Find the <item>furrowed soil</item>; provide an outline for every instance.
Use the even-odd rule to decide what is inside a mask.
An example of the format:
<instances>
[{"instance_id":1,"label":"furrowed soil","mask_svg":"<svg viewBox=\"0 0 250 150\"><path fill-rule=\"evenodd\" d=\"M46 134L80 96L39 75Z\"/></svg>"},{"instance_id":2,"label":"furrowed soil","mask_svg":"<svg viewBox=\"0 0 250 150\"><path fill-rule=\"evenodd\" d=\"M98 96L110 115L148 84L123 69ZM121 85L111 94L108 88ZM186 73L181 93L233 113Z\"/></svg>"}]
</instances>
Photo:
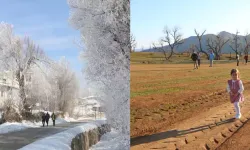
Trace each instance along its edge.
<instances>
[{"instance_id":1,"label":"furrowed soil","mask_svg":"<svg viewBox=\"0 0 250 150\"><path fill-rule=\"evenodd\" d=\"M218 145L209 144L206 140L214 138L216 134L223 130L230 129L229 125L230 125L236 122L229 119L234 115L232 104L229 101L229 97L226 91L227 80L230 79L230 71L232 68L236 68L236 63L228 63L226 64L216 64L212 67L208 67L208 64L201 64L201 68L194 70L192 64L132 64L130 70L131 68L131 118L130 122L131 126L131 149L175 149L189 143L189 149L193 146L189 140L193 138L187 134L180 136L177 131L168 133L174 129L181 129L198 128L200 132L204 130L200 127L209 127L209 133L202 135L202 138L197 138L200 136L192 136L200 140L191 140L193 144L203 143L202 147L205 149L211 149L220 146L217 144L223 142L219 140L211 140ZM240 71L240 77L245 87L244 95L249 95L250 80L250 66L240 64L238 68ZM247 112L248 103L244 103L243 110ZM158 146L165 142L163 142L164 139L168 139L162 148ZM215 124L215 128L210 128L211 124L220 123L220 121L222 125ZM247 116L246 115L245 120L241 121L242 125L246 120ZM171 138L176 142L170 142ZM227 136L223 136L225 141ZM187 130L192 133L195 131Z\"/></svg>"},{"instance_id":2,"label":"furrowed soil","mask_svg":"<svg viewBox=\"0 0 250 150\"><path fill-rule=\"evenodd\" d=\"M249 150L250 148L250 133L249 135L250 131L250 121L248 121L241 129L240 127L239 131L234 134L231 138L226 141L219 147L216 149L219 150Z\"/></svg>"}]
</instances>

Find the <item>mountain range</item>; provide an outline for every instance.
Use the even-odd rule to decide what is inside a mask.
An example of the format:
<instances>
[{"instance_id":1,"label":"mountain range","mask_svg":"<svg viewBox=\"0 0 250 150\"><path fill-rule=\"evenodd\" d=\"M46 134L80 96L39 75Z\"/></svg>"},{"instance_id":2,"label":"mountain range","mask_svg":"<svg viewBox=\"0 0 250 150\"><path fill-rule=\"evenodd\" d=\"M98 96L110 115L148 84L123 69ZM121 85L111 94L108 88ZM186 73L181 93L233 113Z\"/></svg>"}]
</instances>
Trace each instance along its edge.
<instances>
[{"instance_id":1,"label":"mountain range","mask_svg":"<svg viewBox=\"0 0 250 150\"><path fill-rule=\"evenodd\" d=\"M178 46L175 50L176 52L180 52L180 53L185 51L189 49L192 44L199 46L199 42L197 37L195 36L191 36L189 37L184 39L184 43ZM201 43L203 51L204 50L208 50L207 43L207 38L210 38L215 39L216 37L216 35L214 34L204 34L202 37ZM225 31L223 31L218 34L225 40L233 38L235 34L230 33ZM222 53L227 53L234 52L229 45L230 40L229 42L226 43L222 49ZM160 52L160 50L151 48L143 50L140 52ZM244 38L245 37L241 35L237 35L239 36L239 42L242 43L243 47L245 45ZM164 47L169 47L167 46L166 46Z\"/></svg>"}]
</instances>

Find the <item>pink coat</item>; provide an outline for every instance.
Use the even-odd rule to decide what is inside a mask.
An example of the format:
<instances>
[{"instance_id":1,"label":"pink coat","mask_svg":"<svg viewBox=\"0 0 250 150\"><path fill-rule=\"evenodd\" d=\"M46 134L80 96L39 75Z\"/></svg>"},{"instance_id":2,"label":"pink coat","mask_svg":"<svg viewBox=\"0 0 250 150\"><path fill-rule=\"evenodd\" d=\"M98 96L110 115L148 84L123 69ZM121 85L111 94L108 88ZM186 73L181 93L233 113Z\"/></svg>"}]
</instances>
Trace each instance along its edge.
<instances>
[{"instance_id":1,"label":"pink coat","mask_svg":"<svg viewBox=\"0 0 250 150\"><path fill-rule=\"evenodd\" d=\"M230 86L230 91L235 94L237 94L236 96L232 96L230 93L230 99L231 103L237 102L241 102L244 101L244 97L242 93L238 93L238 92L240 88L240 83L239 85L240 80L236 80L233 85L233 81L232 80L228 80L229 88Z\"/></svg>"}]
</instances>

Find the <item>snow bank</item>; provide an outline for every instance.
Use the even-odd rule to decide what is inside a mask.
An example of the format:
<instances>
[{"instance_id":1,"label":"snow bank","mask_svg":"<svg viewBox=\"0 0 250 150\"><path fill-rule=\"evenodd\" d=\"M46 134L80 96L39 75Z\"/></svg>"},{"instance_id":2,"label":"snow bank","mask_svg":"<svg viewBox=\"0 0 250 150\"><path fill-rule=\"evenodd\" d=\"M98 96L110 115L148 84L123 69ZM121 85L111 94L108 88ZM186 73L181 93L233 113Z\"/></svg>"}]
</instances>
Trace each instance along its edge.
<instances>
[{"instance_id":1,"label":"snow bank","mask_svg":"<svg viewBox=\"0 0 250 150\"><path fill-rule=\"evenodd\" d=\"M71 150L71 142L74 137L81 133L86 132L95 128L99 127L107 122L105 121L107 120L97 120L97 121L89 123L86 123L73 128L67 130L56 134L42 139L28 145L18 150L32 150L30 149L39 150L43 150L47 149L52 150Z\"/></svg>"},{"instance_id":2,"label":"snow bank","mask_svg":"<svg viewBox=\"0 0 250 150\"><path fill-rule=\"evenodd\" d=\"M113 129L112 128L111 132L109 132L105 134L102 136L100 141L95 145L90 148L90 150L124 150L129 149L130 146L125 145L125 143L127 143L126 139L127 135L124 135Z\"/></svg>"},{"instance_id":3,"label":"snow bank","mask_svg":"<svg viewBox=\"0 0 250 150\"><path fill-rule=\"evenodd\" d=\"M0 134L3 134L11 132L23 130L30 127L28 124L23 123L19 123L15 122L13 123L6 122L6 123L0 125Z\"/></svg>"},{"instance_id":4,"label":"snow bank","mask_svg":"<svg viewBox=\"0 0 250 150\"><path fill-rule=\"evenodd\" d=\"M22 130L29 128L35 128L40 127L42 126L42 122L41 121L39 122L32 122L24 120L20 123L16 122L7 122L0 125L0 134L11 133L9 132L14 132ZM68 122L68 121L64 120L66 119L61 118L57 118L56 120L56 124L60 124ZM52 127L53 123L51 119L50 118L49 125L51 125Z\"/></svg>"}]
</instances>

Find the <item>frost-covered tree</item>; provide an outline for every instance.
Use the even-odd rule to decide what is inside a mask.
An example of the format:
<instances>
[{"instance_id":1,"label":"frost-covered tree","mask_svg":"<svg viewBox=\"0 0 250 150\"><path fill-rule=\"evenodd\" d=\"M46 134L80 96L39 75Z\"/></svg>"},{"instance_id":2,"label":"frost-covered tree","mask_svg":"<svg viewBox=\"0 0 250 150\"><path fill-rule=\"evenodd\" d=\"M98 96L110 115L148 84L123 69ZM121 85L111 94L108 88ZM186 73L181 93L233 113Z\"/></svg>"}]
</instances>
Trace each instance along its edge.
<instances>
[{"instance_id":1,"label":"frost-covered tree","mask_svg":"<svg viewBox=\"0 0 250 150\"><path fill-rule=\"evenodd\" d=\"M50 74L50 83L55 87L52 87L55 92L54 94L56 94L56 100L55 105L57 105L58 110L63 112L65 114L66 112L70 114L70 116L73 112L73 108L75 105L75 101L77 97L78 92L78 88L79 88L77 79L75 73L71 70L69 62L64 58L61 58L60 60L52 65L52 71Z\"/></svg>"},{"instance_id":2,"label":"frost-covered tree","mask_svg":"<svg viewBox=\"0 0 250 150\"><path fill-rule=\"evenodd\" d=\"M0 26L0 58L2 69L9 70L15 72L15 76L19 86L19 95L21 100L21 104L20 109L24 112L28 110L29 109L29 105L27 102L27 94L25 88L25 75L32 65L36 65L38 61L39 62L43 61L45 57L43 50L38 47L40 46L35 45L32 40L31 41L28 37L24 38L21 38L17 36L14 35L13 30L13 26L9 24L5 23L1 23Z\"/></svg>"},{"instance_id":3,"label":"frost-covered tree","mask_svg":"<svg viewBox=\"0 0 250 150\"><path fill-rule=\"evenodd\" d=\"M130 132L130 106L129 102L130 96L130 52L131 48L130 41L130 1L128 0L85 0L86 1L78 0L68 0L68 3L71 9L70 22L73 27L81 32L83 44L85 48L82 56L87 62L86 66L83 72L86 75L89 82L96 90L96 96L102 97L102 102L105 106L105 110L108 123L114 128L126 135L125 141L126 148L122 149L129 149L130 143L129 144L130 138L129 134Z\"/></svg>"},{"instance_id":4,"label":"frost-covered tree","mask_svg":"<svg viewBox=\"0 0 250 150\"><path fill-rule=\"evenodd\" d=\"M35 106L36 103L39 103L41 109L46 110L52 111L54 106L53 103L55 100L53 97L54 93L53 92L53 84L50 83L48 79L48 76L49 68L46 68L48 67L41 64L39 64L39 67L35 66L36 67L31 68L31 79L27 79L30 80L29 84L26 84L26 88L29 102L32 106Z\"/></svg>"}]
</instances>

